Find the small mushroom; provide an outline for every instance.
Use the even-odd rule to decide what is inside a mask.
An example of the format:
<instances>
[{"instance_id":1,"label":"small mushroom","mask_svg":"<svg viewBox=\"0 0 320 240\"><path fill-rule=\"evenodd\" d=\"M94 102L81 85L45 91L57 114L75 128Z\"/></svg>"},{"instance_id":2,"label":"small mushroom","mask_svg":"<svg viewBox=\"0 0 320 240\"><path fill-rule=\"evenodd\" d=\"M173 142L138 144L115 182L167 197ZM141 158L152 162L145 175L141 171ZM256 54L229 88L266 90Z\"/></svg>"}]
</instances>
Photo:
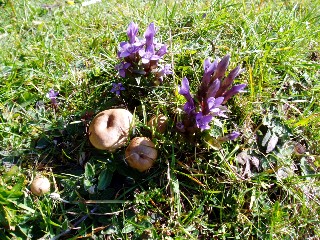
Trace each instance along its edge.
<instances>
[{"instance_id":1,"label":"small mushroom","mask_svg":"<svg viewBox=\"0 0 320 240\"><path fill-rule=\"evenodd\" d=\"M50 182L47 177L41 176L37 176L32 182L30 186L31 192L36 195L39 196L41 196L50 191Z\"/></svg>"},{"instance_id":2,"label":"small mushroom","mask_svg":"<svg viewBox=\"0 0 320 240\"><path fill-rule=\"evenodd\" d=\"M126 160L130 167L134 168L141 172L145 171L152 167L157 157L157 151L153 142L149 139L145 137L137 137L133 139L132 139L130 143L125 152L125 154Z\"/></svg>"},{"instance_id":3,"label":"small mushroom","mask_svg":"<svg viewBox=\"0 0 320 240\"><path fill-rule=\"evenodd\" d=\"M133 116L128 110L122 109L111 109L100 112L96 115L92 121L89 127L89 139L93 146L97 148L97 149L113 151L118 148L122 147L126 143L133 118Z\"/></svg>"},{"instance_id":4,"label":"small mushroom","mask_svg":"<svg viewBox=\"0 0 320 240\"><path fill-rule=\"evenodd\" d=\"M167 127L168 119L165 115L161 114L157 116L153 116L149 121L147 125L152 128L155 128L156 131L160 133L164 133Z\"/></svg>"}]
</instances>

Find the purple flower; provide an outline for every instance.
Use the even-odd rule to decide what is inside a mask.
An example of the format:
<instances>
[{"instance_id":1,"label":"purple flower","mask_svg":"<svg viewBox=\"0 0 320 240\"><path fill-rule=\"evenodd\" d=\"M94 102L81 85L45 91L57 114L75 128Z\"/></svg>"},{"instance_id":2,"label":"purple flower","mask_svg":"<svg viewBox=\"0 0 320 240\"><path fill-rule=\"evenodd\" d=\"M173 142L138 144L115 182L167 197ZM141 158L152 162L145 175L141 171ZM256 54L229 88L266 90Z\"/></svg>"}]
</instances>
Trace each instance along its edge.
<instances>
[{"instance_id":1,"label":"purple flower","mask_svg":"<svg viewBox=\"0 0 320 240\"><path fill-rule=\"evenodd\" d=\"M123 83L112 83L113 87L111 90L112 93L116 93L116 95L120 95L120 92L124 90L125 90L125 89L122 84Z\"/></svg>"},{"instance_id":2,"label":"purple flower","mask_svg":"<svg viewBox=\"0 0 320 240\"><path fill-rule=\"evenodd\" d=\"M202 112L200 112L196 114L196 123L197 127L201 129L201 131L205 130L206 129L210 129L209 123L210 123L213 117L214 116L208 115L203 115Z\"/></svg>"},{"instance_id":3,"label":"purple flower","mask_svg":"<svg viewBox=\"0 0 320 240\"><path fill-rule=\"evenodd\" d=\"M47 92L46 97L48 97L51 101L51 102L55 107L57 104L57 99L56 99L59 94L59 92L55 92L54 89L50 89L48 93Z\"/></svg>"},{"instance_id":4,"label":"purple flower","mask_svg":"<svg viewBox=\"0 0 320 240\"><path fill-rule=\"evenodd\" d=\"M248 85L246 84L238 84L240 85L236 85L234 86L223 95L224 96L224 100L223 104L227 102L231 97L240 92L242 92L242 90Z\"/></svg>"},{"instance_id":5,"label":"purple flower","mask_svg":"<svg viewBox=\"0 0 320 240\"><path fill-rule=\"evenodd\" d=\"M146 49L143 49L139 50L139 55L141 56L141 60L143 64L147 64L151 61L157 61L161 58L159 56L155 54L154 49L155 48L151 47Z\"/></svg>"},{"instance_id":6,"label":"purple flower","mask_svg":"<svg viewBox=\"0 0 320 240\"><path fill-rule=\"evenodd\" d=\"M208 109L212 116L228 117L224 114L224 112L228 111L226 110L228 109L221 105L223 103L224 99L224 97L217 97L219 98L210 97L209 99L208 97L207 103Z\"/></svg>"},{"instance_id":7,"label":"purple flower","mask_svg":"<svg viewBox=\"0 0 320 240\"><path fill-rule=\"evenodd\" d=\"M226 136L229 140L234 140L240 136L240 133L236 131L235 131L231 133Z\"/></svg>"},{"instance_id":8,"label":"purple flower","mask_svg":"<svg viewBox=\"0 0 320 240\"><path fill-rule=\"evenodd\" d=\"M171 67L171 65L170 64L166 64L159 72L157 72L156 76L161 82L163 81L163 77L165 77L165 76L173 73Z\"/></svg>"},{"instance_id":9,"label":"purple flower","mask_svg":"<svg viewBox=\"0 0 320 240\"><path fill-rule=\"evenodd\" d=\"M157 50L156 55L160 57L160 58L166 54L167 52L167 46L166 45L162 45L158 51Z\"/></svg>"},{"instance_id":10,"label":"purple flower","mask_svg":"<svg viewBox=\"0 0 320 240\"><path fill-rule=\"evenodd\" d=\"M144 35L145 39L145 45L146 45L145 49L143 49L139 50L139 55L141 56L141 60L143 64L147 64L151 61L155 61L157 62L163 55L167 53L167 47L166 45L158 44L154 39L154 38L156 31L154 23L151 23L148 27ZM155 51L156 46L158 48L159 46L159 49L156 53Z\"/></svg>"},{"instance_id":11,"label":"purple flower","mask_svg":"<svg viewBox=\"0 0 320 240\"><path fill-rule=\"evenodd\" d=\"M231 97L240 92L246 87L246 84L242 84L231 86L234 80L242 71L239 65L229 73L227 77L224 77L230 60L230 55L226 55L220 61L217 59L212 63L209 58L205 59L204 64L204 73L201 84L198 89L197 95L193 96L190 92L190 88L188 79L184 77L179 88L179 93L185 97L187 101L184 106L184 110L186 113L184 121L185 127L188 131L192 131L196 127L202 131L210 128L209 124L213 117L228 117L224 114L228 112L228 108L224 105ZM240 133L234 132L224 137L228 140L232 140L239 136Z\"/></svg>"},{"instance_id":12,"label":"purple flower","mask_svg":"<svg viewBox=\"0 0 320 240\"><path fill-rule=\"evenodd\" d=\"M211 83L213 84L210 84L206 92L207 92L206 96L207 98L214 97L216 96L218 91L220 87L220 81L221 80L217 79L216 80Z\"/></svg>"},{"instance_id":13,"label":"purple flower","mask_svg":"<svg viewBox=\"0 0 320 240\"><path fill-rule=\"evenodd\" d=\"M127 30L127 35L129 39L129 43L132 44L136 42L137 40L137 36L136 38L138 31L138 25L133 22L132 21L129 25L129 26Z\"/></svg>"},{"instance_id":14,"label":"purple flower","mask_svg":"<svg viewBox=\"0 0 320 240\"><path fill-rule=\"evenodd\" d=\"M208 98L207 102L209 110L212 111L213 111L213 109L220 107L224 99L224 97L219 97L217 98L212 97Z\"/></svg>"},{"instance_id":15,"label":"purple flower","mask_svg":"<svg viewBox=\"0 0 320 240\"><path fill-rule=\"evenodd\" d=\"M228 66L229 65L230 55L228 54L229 55L224 56L218 64L215 70L213 78L216 79L222 79L224 76Z\"/></svg>"},{"instance_id":16,"label":"purple flower","mask_svg":"<svg viewBox=\"0 0 320 240\"><path fill-rule=\"evenodd\" d=\"M193 99L191 101L187 101L184 106L184 110L188 115L192 114L195 109L195 107Z\"/></svg>"},{"instance_id":17,"label":"purple flower","mask_svg":"<svg viewBox=\"0 0 320 240\"><path fill-rule=\"evenodd\" d=\"M129 37L129 42L121 42L119 45L118 57L120 58L124 58L129 56L132 58L134 58L135 53L136 53L140 50L144 43L144 42L139 41L139 40L137 37L138 29L138 25L133 22L131 22L128 27L127 31L128 39Z\"/></svg>"},{"instance_id":18,"label":"purple flower","mask_svg":"<svg viewBox=\"0 0 320 240\"><path fill-rule=\"evenodd\" d=\"M181 84L181 88L179 85L179 89L178 93L182 95L186 98L188 102L192 102L193 100L190 92L190 88L188 79L185 76L182 80Z\"/></svg>"},{"instance_id":19,"label":"purple flower","mask_svg":"<svg viewBox=\"0 0 320 240\"><path fill-rule=\"evenodd\" d=\"M241 134L239 132L235 131L225 136L221 137L220 137L217 139L221 142L229 141L230 140L232 141L239 137Z\"/></svg>"},{"instance_id":20,"label":"purple flower","mask_svg":"<svg viewBox=\"0 0 320 240\"><path fill-rule=\"evenodd\" d=\"M227 89L231 86L234 80L243 70L244 69L241 69L239 65L235 68L234 68L222 82L220 87L216 95L219 96L223 95Z\"/></svg>"},{"instance_id":21,"label":"purple flower","mask_svg":"<svg viewBox=\"0 0 320 240\"><path fill-rule=\"evenodd\" d=\"M190 90L189 82L187 78L185 77L184 77L181 83L181 88L179 85L179 89L178 93L182 95L186 98L187 101L184 106L184 111L189 115L194 112L195 108L194 100L191 95Z\"/></svg>"},{"instance_id":22,"label":"purple flower","mask_svg":"<svg viewBox=\"0 0 320 240\"><path fill-rule=\"evenodd\" d=\"M238 66L231 71L228 76L224 78L230 59L230 55L225 55L220 62L216 59L212 64L208 58L204 62L204 73L202 81L198 91L197 98L199 102L206 102L208 98L212 97L216 98L220 97L224 97L222 104L225 104L231 97L240 92L245 88L246 84L242 84L231 87L234 80L243 70Z\"/></svg>"},{"instance_id":23,"label":"purple flower","mask_svg":"<svg viewBox=\"0 0 320 240\"><path fill-rule=\"evenodd\" d=\"M124 78L126 74L126 70L132 65L130 63L122 62L121 63L115 66L115 69L119 71L120 76Z\"/></svg>"},{"instance_id":24,"label":"purple flower","mask_svg":"<svg viewBox=\"0 0 320 240\"><path fill-rule=\"evenodd\" d=\"M146 46L147 48L153 46L154 42L154 38L156 31L154 23L150 23L147 29L144 34L145 40L146 38Z\"/></svg>"},{"instance_id":25,"label":"purple flower","mask_svg":"<svg viewBox=\"0 0 320 240\"><path fill-rule=\"evenodd\" d=\"M211 77L211 76L214 72L216 69L218 65L218 59L217 59L212 63L211 63L209 58L207 58L206 60L205 58L204 65L204 73L202 81L203 81L205 85L209 84Z\"/></svg>"},{"instance_id":26,"label":"purple flower","mask_svg":"<svg viewBox=\"0 0 320 240\"><path fill-rule=\"evenodd\" d=\"M118 57L120 58L124 58L129 56L133 57L132 56L140 50L141 46L133 44L127 42L124 42L120 43L120 50L118 52Z\"/></svg>"},{"instance_id":27,"label":"purple flower","mask_svg":"<svg viewBox=\"0 0 320 240\"><path fill-rule=\"evenodd\" d=\"M170 64L166 64L163 69L160 70L161 73L162 71L164 75L168 75L173 73L171 67L171 65Z\"/></svg>"},{"instance_id":28,"label":"purple flower","mask_svg":"<svg viewBox=\"0 0 320 240\"><path fill-rule=\"evenodd\" d=\"M155 37L156 32L156 28L154 23L150 23L146 30L144 34L144 39L139 39L137 35L139 30L138 25L131 21L127 29L128 42L120 42L118 52L117 54L120 59L127 63L129 63L132 65L118 65L116 68L119 70L120 76L125 77L126 69L130 68L130 72L133 74L142 74L147 76L151 73L155 74L157 79L162 81L163 72L157 76L158 61L167 53L167 46L163 44L156 42Z\"/></svg>"}]
</instances>

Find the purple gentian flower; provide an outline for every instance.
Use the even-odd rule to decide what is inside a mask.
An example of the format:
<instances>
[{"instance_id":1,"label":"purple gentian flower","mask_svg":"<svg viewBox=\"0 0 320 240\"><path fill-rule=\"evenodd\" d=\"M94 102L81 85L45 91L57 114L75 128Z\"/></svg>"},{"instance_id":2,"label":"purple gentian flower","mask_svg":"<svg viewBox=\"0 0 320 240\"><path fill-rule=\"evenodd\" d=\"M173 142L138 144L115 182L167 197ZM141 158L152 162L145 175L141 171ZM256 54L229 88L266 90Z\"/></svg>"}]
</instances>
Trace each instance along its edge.
<instances>
[{"instance_id":1,"label":"purple gentian flower","mask_svg":"<svg viewBox=\"0 0 320 240\"><path fill-rule=\"evenodd\" d=\"M234 86L223 95L224 96L224 100L223 104L227 102L231 97L240 92L242 92L242 90L248 85L246 84L238 84L240 85L236 85Z\"/></svg>"},{"instance_id":2,"label":"purple gentian flower","mask_svg":"<svg viewBox=\"0 0 320 240\"><path fill-rule=\"evenodd\" d=\"M146 45L145 49L143 49L139 50L139 55L141 56L141 60L143 64L147 64L151 61L158 61L166 52L166 46L164 45L159 49L157 53L155 53L155 45L157 45L155 41L154 42L154 38L156 31L154 23L151 23L148 27L144 35L145 39L145 45Z\"/></svg>"},{"instance_id":3,"label":"purple gentian flower","mask_svg":"<svg viewBox=\"0 0 320 240\"><path fill-rule=\"evenodd\" d=\"M162 45L158 51L157 50L156 55L160 57L160 58L166 54L167 52L167 46L166 45Z\"/></svg>"},{"instance_id":4,"label":"purple gentian flower","mask_svg":"<svg viewBox=\"0 0 320 240\"><path fill-rule=\"evenodd\" d=\"M141 56L141 60L143 64L147 64L151 61L158 61L160 58L160 56L156 55L154 49L154 47L150 47L145 50L143 49L139 50L139 55Z\"/></svg>"},{"instance_id":5,"label":"purple gentian flower","mask_svg":"<svg viewBox=\"0 0 320 240\"><path fill-rule=\"evenodd\" d=\"M181 88L179 85L179 89L178 93L182 95L186 98L187 101L184 106L184 110L188 115L192 115L190 114L193 113L196 107L195 106L194 100L190 92L190 88L188 79L185 76L182 80L181 84Z\"/></svg>"},{"instance_id":6,"label":"purple gentian flower","mask_svg":"<svg viewBox=\"0 0 320 240\"><path fill-rule=\"evenodd\" d=\"M178 93L182 95L186 98L188 102L192 102L193 100L190 92L190 88L188 79L185 76L182 80L181 84L181 88L179 85L179 89Z\"/></svg>"},{"instance_id":7,"label":"purple gentian flower","mask_svg":"<svg viewBox=\"0 0 320 240\"><path fill-rule=\"evenodd\" d=\"M209 85L207 92L207 98L214 97L216 96L218 91L220 87L220 81L221 80L217 79L216 80L212 82L213 83Z\"/></svg>"},{"instance_id":8,"label":"purple gentian flower","mask_svg":"<svg viewBox=\"0 0 320 240\"><path fill-rule=\"evenodd\" d=\"M112 93L117 93L115 94L119 96L121 91L125 90L125 89L122 84L123 83L112 83L113 87L111 90Z\"/></svg>"},{"instance_id":9,"label":"purple gentian flower","mask_svg":"<svg viewBox=\"0 0 320 240\"><path fill-rule=\"evenodd\" d=\"M118 65L116 68L119 70L120 76L125 77L126 70L129 66L131 74L142 74L147 76L151 73L155 74L157 79L161 81L163 76L163 71L157 76L158 61L167 53L167 46L163 44L159 43L155 40L156 28L154 23L150 23L146 30L144 34L144 39L139 39L137 35L139 31L137 23L131 22L127 29L127 34L129 41L120 43L117 55L123 61L132 65Z\"/></svg>"},{"instance_id":10,"label":"purple gentian flower","mask_svg":"<svg viewBox=\"0 0 320 240\"><path fill-rule=\"evenodd\" d=\"M205 58L204 65L204 73L202 81L206 84L208 84L210 82L211 76L214 72L216 69L218 65L218 59L217 59L212 63L211 63L209 58L207 58L206 60Z\"/></svg>"},{"instance_id":11,"label":"purple gentian flower","mask_svg":"<svg viewBox=\"0 0 320 240\"><path fill-rule=\"evenodd\" d=\"M184 108L183 108L185 112L189 115L195 110L195 107L193 99L191 101L187 101L184 106Z\"/></svg>"},{"instance_id":12,"label":"purple gentian flower","mask_svg":"<svg viewBox=\"0 0 320 240\"><path fill-rule=\"evenodd\" d=\"M135 53L139 51L141 47L134 44L131 44L127 42L121 42L120 45L120 50L118 52L118 56L119 58L123 58L134 55Z\"/></svg>"},{"instance_id":13,"label":"purple gentian flower","mask_svg":"<svg viewBox=\"0 0 320 240\"><path fill-rule=\"evenodd\" d=\"M239 137L241 134L239 132L235 131L233 131L233 132L229 134L222 137L220 137L217 139L221 142L229 141L230 140L232 141Z\"/></svg>"},{"instance_id":14,"label":"purple gentian flower","mask_svg":"<svg viewBox=\"0 0 320 240\"><path fill-rule=\"evenodd\" d=\"M224 114L224 113L226 110L221 104L223 103L224 99L224 97L217 97L219 98L210 97L209 99L208 97L207 103L208 109L211 114L211 115L216 116L220 116L227 117Z\"/></svg>"},{"instance_id":15,"label":"purple gentian flower","mask_svg":"<svg viewBox=\"0 0 320 240\"><path fill-rule=\"evenodd\" d=\"M132 65L130 63L122 62L121 63L115 66L115 69L119 71L120 76L124 78L126 74L126 70Z\"/></svg>"},{"instance_id":16,"label":"purple gentian flower","mask_svg":"<svg viewBox=\"0 0 320 240\"><path fill-rule=\"evenodd\" d=\"M228 66L229 65L230 55L226 55L221 60L217 59L212 63L209 58L205 59L204 64L204 73L201 84L198 89L197 94L193 97L190 92L189 80L184 77L181 83L181 88L179 85L179 93L185 97L187 101L184 106L184 110L187 114L185 116L188 120L183 122L186 124L185 129L193 129L196 125L202 131L210 128L209 124L213 117L227 117L224 112L228 112L228 108L224 105L231 97L240 92L246 87L246 84L241 84L231 87L234 80L242 71L239 65L229 73L227 77L224 77ZM238 135L237 131L226 136L226 140L234 140Z\"/></svg>"},{"instance_id":17,"label":"purple gentian flower","mask_svg":"<svg viewBox=\"0 0 320 240\"><path fill-rule=\"evenodd\" d=\"M160 71L156 73L156 77L162 82L163 81L163 77L165 76L173 73L171 67L171 65L170 64L166 64Z\"/></svg>"},{"instance_id":18,"label":"purple gentian flower","mask_svg":"<svg viewBox=\"0 0 320 240\"><path fill-rule=\"evenodd\" d=\"M188 79L185 76L182 80L181 84L181 88L179 85L179 94L184 95L182 96L189 95L190 95L190 88Z\"/></svg>"},{"instance_id":19,"label":"purple gentian flower","mask_svg":"<svg viewBox=\"0 0 320 240\"><path fill-rule=\"evenodd\" d=\"M234 140L240 136L240 133L236 131L235 131L231 133L226 136L229 140Z\"/></svg>"},{"instance_id":20,"label":"purple gentian flower","mask_svg":"<svg viewBox=\"0 0 320 240\"><path fill-rule=\"evenodd\" d=\"M138 31L138 25L133 22L131 22L127 30L127 34L129 39L129 42L121 42L119 45L120 49L118 52L118 57L120 58L124 58L129 56L133 57L134 54L139 51L144 43L144 42L139 41L136 35L137 35Z\"/></svg>"},{"instance_id":21,"label":"purple gentian flower","mask_svg":"<svg viewBox=\"0 0 320 240\"><path fill-rule=\"evenodd\" d=\"M54 89L50 89L48 93L47 92L46 97L48 97L51 101L51 103L55 106L57 106L57 99L56 99L59 94L59 92L55 92Z\"/></svg>"},{"instance_id":22,"label":"purple gentian flower","mask_svg":"<svg viewBox=\"0 0 320 240\"><path fill-rule=\"evenodd\" d=\"M225 93L225 92L232 84L234 80L243 70L244 69L241 69L239 65L235 68L234 68L222 82L220 87L217 93L215 94L218 96L220 96Z\"/></svg>"},{"instance_id":23,"label":"purple gentian flower","mask_svg":"<svg viewBox=\"0 0 320 240\"><path fill-rule=\"evenodd\" d=\"M201 131L208 129L210 129L209 123L210 123L213 117L214 116L208 115L203 115L202 112L200 112L196 114L196 123L197 127L201 129Z\"/></svg>"},{"instance_id":24,"label":"purple gentian flower","mask_svg":"<svg viewBox=\"0 0 320 240\"><path fill-rule=\"evenodd\" d=\"M154 42L154 38L156 31L154 23L150 23L146 31L145 30L144 36L146 40L146 46L147 48L151 46L153 46Z\"/></svg>"},{"instance_id":25,"label":"purple gentian flower","mask_svg":"<svg viewBox=\"0 0 320 240\"><path fill-rule=\"evenodd\" d=\"M226 56L224 56L218 64L215 70L214 75L214 79L222 79L224 76L226 71L229 64L230 56L228 53Z\"/></svg>"},{"instance_id":26,"label":"purple gentian flower","mask_svg":"<svg viewBox=\"0 0 320 240\"><path fill-rule=\"evenodd\" d=\"M138 25L133 22L132 21L129 25L128 29L127 30L127 35L129 39L129 43L132 44L134 44L137 40L137 36L136 38L138 31Z\"/></svg>"}]
</instances>

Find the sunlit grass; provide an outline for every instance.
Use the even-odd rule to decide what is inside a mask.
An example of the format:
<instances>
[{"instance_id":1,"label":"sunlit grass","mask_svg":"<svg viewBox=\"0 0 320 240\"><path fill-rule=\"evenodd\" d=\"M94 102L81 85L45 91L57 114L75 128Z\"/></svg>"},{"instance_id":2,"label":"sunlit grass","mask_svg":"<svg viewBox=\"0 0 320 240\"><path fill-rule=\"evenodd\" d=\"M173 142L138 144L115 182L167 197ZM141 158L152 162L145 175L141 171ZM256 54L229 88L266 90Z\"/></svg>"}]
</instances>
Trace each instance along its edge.
<instances>
[{"instance_id":1,"label":"sunlit grass","mask_svg":"<svg viewBox=\"0 0 320 240\"><path fill-rule=\"evenodd\" d=\"M0 239L55 237L74 238L78 236L144 239L180 238L185 239L237 238L315 239L320 237L319 210L320 125L319 42L319 1L283 2L271 1L103 1L82 8L80 1L53 2L41 1L0 1L0 206ZM246 93L234 97L228 106L232 112L228 120L222 120L224 135L230 128L242 132L241 138L233 142L223 143L219 150L208 134L200 141L185 139L175 131L175 123L184 100L177 92L177 86L186 75L194 92L202 79L204 58L222 57L226 54L232 55L228 72L239 64L247 70L236 79L236 83L247 83ZM146 123L154 114L163 113L170 118L167 132L154 137L159 150L159 157L154 167L143 174L133 171L124 162L124 148L112 153L95 150L88 141L87 128L96 113L116 106L127 107L136 114L137 124L134 136L152 136ZM138 91L139 87L131 84L122 98L110 93L113 82L122 82L113 66L119 62L116 56L118 44L126 39L126 28L132 20L139 25L141 35L150 22L154 22L158 28L157 38L170 48L165 60L173 65L174 74L166 78L163 84L142 95ZM63 201L46 196L38 197L31 194L29 184L38 171L47 176L52 183L51 192L59 193ZM245 167L236 158L241 151L258 158L260 164L257 170L249 160L251 175L245 175ZM53 107L46 95L51 88L58 92L58 109ZM277 146L266 152L270 140L265 136L269 132L278 136ZM90 185L100 187L89 194ZM211 134L216 134L213 126Z\"/></svg>"}]
</instances>

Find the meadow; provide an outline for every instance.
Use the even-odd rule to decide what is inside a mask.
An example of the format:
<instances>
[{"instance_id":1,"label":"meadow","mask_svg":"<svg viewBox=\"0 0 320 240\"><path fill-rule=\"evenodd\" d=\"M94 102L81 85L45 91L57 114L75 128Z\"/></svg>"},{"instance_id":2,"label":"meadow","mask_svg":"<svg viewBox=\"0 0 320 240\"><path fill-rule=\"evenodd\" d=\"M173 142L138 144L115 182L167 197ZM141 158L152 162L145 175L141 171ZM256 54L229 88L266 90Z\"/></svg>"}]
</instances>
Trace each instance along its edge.
<instances>
[{"instance_id":1,"label":"meadow","mask_svg":"<svg viewBox=\"0 0 320 240\"><path fill-rule=\"evenodd\" d=\"M56 1L0 0L0 239L320 239L320 148L320 4L319 0L285 1L278 0L166 1L129 0L125 1ZM134 125L125 144L114 151L98 150L89 140L89 126L100 110L124 108L133 113ZM141 172L129 166L125 151L131 139L142 136L151 139L158 153L153 167ZM153 67L135 70L138 65L118 65L128 57L123 43L133 40L139 42L139 60L148 64L153 61L157 67L165 67L157 72ZM39 174L50 180L50 191L40 196L31 193L31 183ZM149 59L141 45L150 43L150 30L154 24L156 32L154 38L160 48ZM159 131L148 123L153 116L166 116L166 130ZM208 84L217 84L214 78L220 79L222 85L205 93L203 81L209 76ZM230 91L219 95L219 89L233 73L232 85L228 86ZM134 26L132 31L128 33L128 26Z\"/></svg>"}]
</instances>

